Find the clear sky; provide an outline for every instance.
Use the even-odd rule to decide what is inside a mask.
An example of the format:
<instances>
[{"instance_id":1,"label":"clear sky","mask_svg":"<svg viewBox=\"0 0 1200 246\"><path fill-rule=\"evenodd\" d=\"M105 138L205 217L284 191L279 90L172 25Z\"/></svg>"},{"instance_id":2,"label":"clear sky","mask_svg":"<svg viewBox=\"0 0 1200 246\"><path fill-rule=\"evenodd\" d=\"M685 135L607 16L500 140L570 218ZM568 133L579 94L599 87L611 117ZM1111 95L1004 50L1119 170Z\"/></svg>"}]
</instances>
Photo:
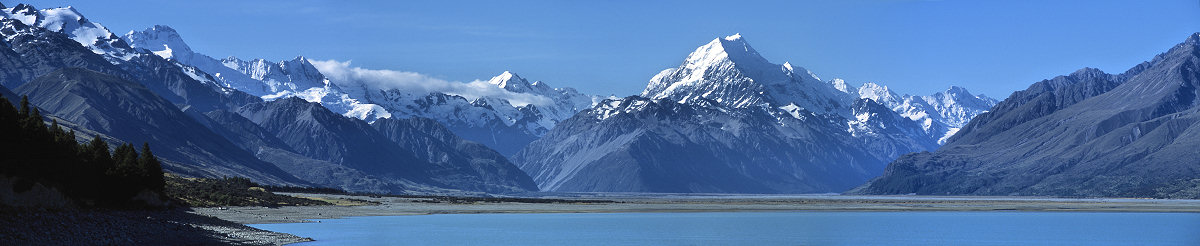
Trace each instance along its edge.
<instances>
[{"instance_id":1,"label":"clear sky","mask_svg":"<svg viewBox=\"0 0 1200 246\"><path fill-rule=\"evenodd\" d=\"M489 78L509 69L531 80L542 80L553 86L569 86L593 94L625 96L639 93L653 75L665 68L678 66L689 52L715 38L740 33L769 61L806 67L823 79L842 78L855 86L867 81L887 85L900 93L929 94L955 84L1000 99L1037 81L1091 66L1117 74L1168 49L1200 29L1200 0L1114 1L1043 1L1039 0L979 1L972 0L726 1L388 1L251 0L165 1L160 0L86 1L47 0L26 2L39 8L72 5L89 18L120 34L160 23L174 27L196 51L219 58L227 56L281 60L300 55L319 60L349 60L357 67L417 72L442 79L464 82ZM19 2L8 0L3 3L12 6Z\"/></svg>"}]
</instances>

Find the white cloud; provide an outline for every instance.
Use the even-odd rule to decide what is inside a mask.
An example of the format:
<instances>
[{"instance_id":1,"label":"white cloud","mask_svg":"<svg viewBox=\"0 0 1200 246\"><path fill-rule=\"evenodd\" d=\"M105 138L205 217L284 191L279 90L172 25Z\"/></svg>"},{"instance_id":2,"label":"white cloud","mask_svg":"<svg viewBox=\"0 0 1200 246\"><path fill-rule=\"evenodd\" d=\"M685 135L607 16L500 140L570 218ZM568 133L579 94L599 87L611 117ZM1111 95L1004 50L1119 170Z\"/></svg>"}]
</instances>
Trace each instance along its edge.
<instances>
[{"instance_id":1,"label":"white cloud","mask_svg":"<svg viewBox=\"0 0 1200 246\"><path fill-rule=\"evenodd\" d=\"M322 60L309 60L317 69L334 83L344 88L356 84L362 84L371 89L378 89L389 90L394 89L420 95L432 92L438 92L465 97L469 100L485 97L505 99L515 106L524 106L530 104L545 106L554 103L550 99L542 96L524 93L515 93L500 88L485 81L477 80L466 83L439 79L415 72L367 69L351 66L351 61Z\"/></svg>"}]
</instances>

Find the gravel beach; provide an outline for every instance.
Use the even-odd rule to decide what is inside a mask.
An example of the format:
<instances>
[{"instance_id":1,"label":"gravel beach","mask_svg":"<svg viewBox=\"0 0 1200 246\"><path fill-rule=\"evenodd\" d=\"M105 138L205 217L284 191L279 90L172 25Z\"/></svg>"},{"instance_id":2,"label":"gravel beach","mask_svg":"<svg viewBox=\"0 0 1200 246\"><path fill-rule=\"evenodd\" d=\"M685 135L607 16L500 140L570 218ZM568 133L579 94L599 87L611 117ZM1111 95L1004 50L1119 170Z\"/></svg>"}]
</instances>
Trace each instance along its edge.
<instances>
[{"instance_id":1,"label":"gravel beach","mask_svg":"<svg viewBox=\"0 0 1200 246\"><path fill-rule=\"evenodd\" d=\"M730 212L783 211L1049 211L1070 212L1074 211L1103 212L1200 212L1200 200L1118 199L1077 199L998 197L950 197L803 195L793 196L691 195L592 195L569 197L543 197L568 200L577 199L587 202L543 203L498 202L448 203L422 198L377 197L287 193L294 196L328 199L351 199L371 201L380 204L356 206L299 206L272 208L258 207L196 208L192 212L244 224L287 223L301 223L316 219L326 219L356 216L382 216L438 214L501 213L605 213L628 212ZM594 202L594 200L607 200L613 202Z\"/></svg>"},{"instance_id":2,"label":"gravel beach","mask_svg":"<svg viewBox=\"0 0 1200 246\"><path fill-rule=\"evenodd\" d=\"M312 240L288 234L261 230L237 223L192 213L184 209L151 211L89 210L48 210L7 208L0 211L0 228L0 244L7 245L281 245Z\"/></svg>"}]
</instances>

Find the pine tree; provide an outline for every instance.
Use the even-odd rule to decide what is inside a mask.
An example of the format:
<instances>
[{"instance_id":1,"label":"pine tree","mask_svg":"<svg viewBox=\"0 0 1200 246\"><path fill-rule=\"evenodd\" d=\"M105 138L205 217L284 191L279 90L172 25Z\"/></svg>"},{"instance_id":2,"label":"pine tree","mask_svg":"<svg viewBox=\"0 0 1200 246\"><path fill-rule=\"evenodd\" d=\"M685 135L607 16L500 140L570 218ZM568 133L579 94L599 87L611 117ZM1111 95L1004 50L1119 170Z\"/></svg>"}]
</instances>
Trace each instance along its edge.
<instances>
[{"instance_id":1,"label":"pine tree","mask_svg":"<svg viewBox=\"0 0 1200 246\"><path fill-rule=\"evenodd\" d=\"M28 116L30 111L29 101L28 100L28 96L26 95L27 96L22 96L20 103L19 111L19 116L23 118Z\"/></svg>"},{"instance_id":2,"label":"pine tree","mask_svg":"<svg viewBox=\"0 0 1200 246\"><path fill-rule=\"evenodd\" d=\"M64 129L55 118L47 125L39 109L30 105L27 97L22 97L19 108L0 96L0 149L6 150L8 154L0 155L0 175L20 178L22 184L13 186L13 192L23 192L37 184L53 187L84 206L125 207L133 206L131 198L146 189L162 194L164 183L161 163L150 151L148 143L143 145L140 154L132 144L121 144L110 153L108 143L97 134L90 142L79 144L76 139L76 132L72 129Z\"/></svg>"},{"instance_id":3,"label":"pine tree","mask_svg":"<svg viewBox=\"0 0 1200 246\"><path fill-rule=\"evenodd\" d=\"M2 141L0 141L0 148L14 154L4 155L2 161L0 161L0 174L12 174L20 163L17 163L21 157L14 153L21 153L22 141L24 139L19 120L21 117L18 110L6 99L0 96L0 136L4 136Z\"/></svg>"},{"instance_id":4,"label":"pine tree","mask_svg":"<svg viewBox=\"0 0 1200 246\"><path fill-rule=\"evenodd\" d=\"M138 156L132 144L121 144L114 150L113 154L114 166L106 172L111 176L116 176L120 178L136 177L139 169L138 160Z\"/></svg>"},{"instance_id":5,"label":"pine tree","mask_svg":"<svg viewBox=\"0 0 1200 246\"><path fill-rule=\"evenodd\" d=\"M43 121L43 117L40 113L40 110L35 107L32 109L30 114L25 117L24 121L26 126L26 130L32 130L40 132L46 131L46 127Z\"/></svg>"},{"instance_id":6,"label":"pine tree","mask_svg":"<svg viewBox=\"0 0 1200 246\"><path fill-rule=\"evenodd\" d=\"M114 166L113 160L109 153L108 144L97 134L92 141L88 145L85 151L84 156L89 163L93 171L99 171L97 172L102 173Z\"/></svg>"},{"instance_id":7,"label":"pine tree","mask_svg":"<svg viewBox=\"0 0 1200 246\"><path fill-rule=\"evenodd\" d=\"M14 107L7 99L0 95L0 125L5 128L0 128L2 130L6 133L11 133L5 135L15 134L15 129L10 129L8 128L18 120L19 114L14 108Z\"/></svg>"},{"instance_id":8,"label":"pine tree","mask_svg":"<svg viewBox=\"0 0 1200 246\"><path fill-rule=\"evenodd\" d=\"M59 125L56 119L53 119L50 128L50 132L53 137L53 141L58 148L66 151L73 152L77 151L78 145L75 138L75 134L73 129L68 132L61 127Z\"/></svg>"},{"instance_id":9,"label":"pine tree","mask_svg":"<svg viewBox=\"0 0 1200 246\"><path fill-rule=\"evenodd\" d=\"M144 172L142 177L145 179L144 185L148 186L151 190L156 191L161 193L165 184L161 164L151 151L148 143L144 143L141 154L138 160L138 164Z\"/></svg>"}]
</instances>

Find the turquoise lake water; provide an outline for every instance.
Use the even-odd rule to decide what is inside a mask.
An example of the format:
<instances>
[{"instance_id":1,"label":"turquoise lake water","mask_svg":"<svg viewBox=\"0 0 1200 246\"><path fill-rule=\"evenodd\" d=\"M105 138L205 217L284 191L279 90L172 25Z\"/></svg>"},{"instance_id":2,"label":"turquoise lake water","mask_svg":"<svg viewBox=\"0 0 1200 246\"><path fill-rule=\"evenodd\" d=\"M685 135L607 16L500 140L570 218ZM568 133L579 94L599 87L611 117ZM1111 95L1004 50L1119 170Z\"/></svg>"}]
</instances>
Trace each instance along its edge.
<instances>
[{"instance_id":1,"label":"turquoise lake water","mask_svg":"<svg viewBox=\"0 0 1200 246\"><path fill-rule=\"evenodd\" d=\"M1200 245L1200 214L1188 213L988 212L714 212L710 213L603 213L581 214L454 214L402 216L359 217L323 220L319 223L273 224L250 225L257 228L288 233L317 240L297 245L1190 245Z\"/></svg>"}]
</instances>

